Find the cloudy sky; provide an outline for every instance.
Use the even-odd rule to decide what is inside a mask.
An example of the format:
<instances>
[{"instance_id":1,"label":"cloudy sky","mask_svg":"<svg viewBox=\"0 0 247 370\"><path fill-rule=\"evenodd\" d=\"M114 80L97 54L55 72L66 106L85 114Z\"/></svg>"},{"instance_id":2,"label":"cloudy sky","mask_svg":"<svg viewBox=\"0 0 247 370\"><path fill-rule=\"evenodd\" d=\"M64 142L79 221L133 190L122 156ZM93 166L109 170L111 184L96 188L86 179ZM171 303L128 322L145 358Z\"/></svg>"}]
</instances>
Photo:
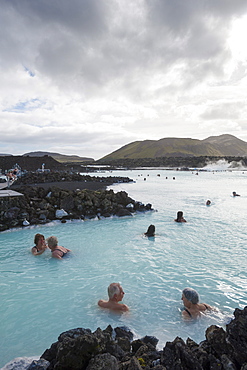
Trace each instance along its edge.
<instances>
[{"instance_id":1,"label":"cloudy sky","mask_svg":"<svg viewBox=\"0 0 247 370\"><path fill-rule=\"evenodd\" d=\"M247 2L242 0L53 0L0 0L0 153L19 155L36 150L73 154L98 159L128 143L138 140L152 139L156 140L167 137L188 137L198 139L228 133L247 141L247 106L246 102L247 88Z\"/></svg>"}]
</instances>

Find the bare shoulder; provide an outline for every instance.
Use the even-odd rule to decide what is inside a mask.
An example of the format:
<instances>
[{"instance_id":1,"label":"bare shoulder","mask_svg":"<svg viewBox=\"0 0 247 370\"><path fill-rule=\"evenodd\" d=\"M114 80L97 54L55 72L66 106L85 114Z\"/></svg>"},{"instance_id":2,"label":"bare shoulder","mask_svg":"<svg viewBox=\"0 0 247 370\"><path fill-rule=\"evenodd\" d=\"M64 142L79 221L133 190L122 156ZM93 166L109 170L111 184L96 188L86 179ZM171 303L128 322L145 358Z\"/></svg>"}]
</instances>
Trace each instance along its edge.
<instances>
[{"instance_id":1,"label":"bare shoulder","mask_svg":"<svg viewBox=\"0 0 247 370\"><path fill-rule=\"evenodd\" d=\"M192 317L186 310L183 310L182 313L183 318L186 320L191 320L191 316Z\"/></svg>"},{"instance_id":2,"label":"bare shoulder","mask_svg":"<svg viewBox=\"0 0 247 370\"><path fill-rule=\"evenodd\" d=\"M123 304L121 304L121 310L125 312L129 311L129 307L127 305Z\"/></svg>"},{"instance_id":3,"label":"bare shoulder","mask_svg":"<svg viewBox=\"0 0 247 370\"><path fill-rule=\"evenodd\" d=\"M61 259L61 257L58 251L53 251L52 254L53 259L54 258Z\"/></svg>"},{"instance_id":4,"label":"bare shoulder","mask_svg":"<svg viewBox=\"0 0 247 370\"><path fill-rule=\"evenodd\" d=\"M107 301L105 301L101 299L98 301L98 304L100 307L107 308Z\"/></svg>"},{"instance_id":5,"label":"bare shoulder","mask_svg":"<svg viewBox=\"0 0 247 370\"><path fill-rule=\"evenodd\" d=\"M32 254L36 255L37 253L37 248L36 247L32 247L32 248L31 250Z\"/></svg>"},{"instance_id":6,"label":"bare shoulder","mask_svg":"<svg viewBox=\"0 0 247 370\"><path fill-rule=\"evenodd\" d=\"M199 305L198 303L198 308L200 312L202 312L208 310L212 310L212 307L209 305L205 303L200 303Z\"/></svg>"},{"instance_id":7,"label":"bare shoulder","mask_svg":"<svg viewBox=\"0 0 247 370\"><path fill-rule=\"evenodd\" d=\"M57 247L62 251L66 253L69 252L71 252L71 250L62 246Z\"/></svg>"}]
</instances>

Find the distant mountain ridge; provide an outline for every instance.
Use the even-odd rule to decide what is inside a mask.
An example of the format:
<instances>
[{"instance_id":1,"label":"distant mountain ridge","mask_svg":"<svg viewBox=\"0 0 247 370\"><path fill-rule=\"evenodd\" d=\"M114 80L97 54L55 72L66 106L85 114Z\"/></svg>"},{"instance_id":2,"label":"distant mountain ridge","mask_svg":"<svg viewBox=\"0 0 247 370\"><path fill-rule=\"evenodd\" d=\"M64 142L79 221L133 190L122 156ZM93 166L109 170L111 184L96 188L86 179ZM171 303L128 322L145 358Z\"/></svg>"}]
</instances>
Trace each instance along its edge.
<instances>
[{"instance_id":1,"label":"distant mountain ridge","mask_svg":"<svg viewBox=\"0 0 247 370\"><path fill-rule=\"evenodd\" d=\"M187 138L165 138L158 140L148 140L132 142L109 154L99 160L104 162L113 160L126 159L158 158L161 157L189 157L210 156L221 157L230 156L243 157L247 156L247 142L244 141L230 134L225 134L218 136L212 136L203 140Z\"/></svg>"},{"instance_id":2,"label":"distant mountain ridge","mask_svg":"<svg viewBox=\"0 0 247 370\"><path fill-rule=\"evenodd\" d=\"M34 151L36 152L31 152L23 154L23 156L36 157L50 156L54 159L61 163L72 163L90 162L94 162L94 158L82 157L75 155L66 155L57 153L40 151Z\"/></svg>"}]
</instances>

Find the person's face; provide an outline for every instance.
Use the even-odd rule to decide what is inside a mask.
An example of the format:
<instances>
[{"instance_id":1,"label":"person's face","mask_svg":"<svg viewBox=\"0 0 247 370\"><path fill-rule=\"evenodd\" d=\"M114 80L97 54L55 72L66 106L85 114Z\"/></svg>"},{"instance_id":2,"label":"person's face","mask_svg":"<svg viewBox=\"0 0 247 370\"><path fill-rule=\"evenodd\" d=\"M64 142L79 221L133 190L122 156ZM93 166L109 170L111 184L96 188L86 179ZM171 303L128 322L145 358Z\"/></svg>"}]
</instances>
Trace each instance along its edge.
<instances>
[{"instance_id":1,"label":"person's face","mask_svg":"<svg viewBox=\"0 0 247 370\"><path fill-rule=\"evenodd\" d=\"M124 293L123 289L121 285L119 285L120 292L119 293L117 296L117 301L122 301L123 298L125 293Z\"/></svg>"},{"instance_id":2,"label":"person's face","mask_svg":"<svg viewBox=\"0 0 247 370\"><path fill-rule=\"evenodd\" d=\"M48 244L47 245L50 250L53 250L54 248L54 247Z\"/></svg>"},{"instance_id":3,"label":"person's face","mask_svg":"<svg viewBox=\"0 0 247 370\"><path fill-rule=\"evenodd\" d=\"M185 307L188 306L189 302L185 297L183 293L181 299L182 300Z\"/></svg>"},{"instance_id":4,"label":"person's face","mask_svg":"<svg viewBox=\"0 0 247 370\"><path fill-rule=\"evenodd\" d=\"M45 241L44 237L40 237L38 241L38 246L40 246L40 247L44 245L45 245Z\"/></svg>"}]
</instances>

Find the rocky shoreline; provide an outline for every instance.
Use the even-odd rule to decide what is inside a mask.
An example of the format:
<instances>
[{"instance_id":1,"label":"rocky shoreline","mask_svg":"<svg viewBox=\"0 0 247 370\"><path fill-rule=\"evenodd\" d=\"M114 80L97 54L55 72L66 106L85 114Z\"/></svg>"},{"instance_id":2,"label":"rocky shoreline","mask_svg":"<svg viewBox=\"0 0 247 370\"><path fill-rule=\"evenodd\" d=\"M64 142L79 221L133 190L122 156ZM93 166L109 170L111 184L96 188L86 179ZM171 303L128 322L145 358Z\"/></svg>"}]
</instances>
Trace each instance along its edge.
<instances>
[{"instance_id":1,"label":"rocky shoreline","mask_svg":"<svg viewBox=\"0 0 247 370\"><path fill-rule=\"evenodd\" d=\"M226 326L226 330L215 325L210 326L206 331L206 339L198 344L189 338L184 342L179 336L171 342L167 342L162 350L156 350L158 339L152 336L146 336L140 339L133 340L133 334L127 327L118 327L114 329L109 325L105 330L98 328L94 333L89 329L78 328L61 333L56 342L42 354L39 360L35 360L24 367L14 367L14 363L18 366L17 362L13 362L6 365L3 370L17 369L24 370L113 370L231 370L247 370L247 305L243 310L235 309L234 314L234 319Z\"/></svg>"},{"instance_id":2,"label":"rocky shoreline","mask_svg":"<svg viewBox=\"0 0 247 370\"><path fill-rule=\"evenodd\" d=\"M20 186L25 185L41 184L43 185L49 183L63 183L65 182L72 183L76 182L80 187L88 188L92 184L97 184L98 188L101 188L109 185L107 184L120 183L133 182L133 180L127 177L111 176L106 177L98 176L82 175L79 173L70 172L62 171L51 171L47 172L28 172L24 174L15 181L13 188L16 188Z\"/></svg>"},{"instance_id":3,"label":"rocky shoreline","mask_svg":"<svg viewBox=\"0 0 247 370\"><path fill-rule=\"evenodd\" d=\"M106 186L115 183L131 182L134 180L124 177L98 177L84 176L77 174L57 173L42 174L29 173L17 180L11 189L18 191L23 196L8 197L0 198L0 231L4 231L10 228L49 223L50 221L57 220L64 222L69 219L82 219L103 218L113 216L131 216L136 212L143 212L152 210L152 204L144 204L129 197L127 193L123 191L115 193L111 190L105 190Z\"/></svg>"}]
</instances>

